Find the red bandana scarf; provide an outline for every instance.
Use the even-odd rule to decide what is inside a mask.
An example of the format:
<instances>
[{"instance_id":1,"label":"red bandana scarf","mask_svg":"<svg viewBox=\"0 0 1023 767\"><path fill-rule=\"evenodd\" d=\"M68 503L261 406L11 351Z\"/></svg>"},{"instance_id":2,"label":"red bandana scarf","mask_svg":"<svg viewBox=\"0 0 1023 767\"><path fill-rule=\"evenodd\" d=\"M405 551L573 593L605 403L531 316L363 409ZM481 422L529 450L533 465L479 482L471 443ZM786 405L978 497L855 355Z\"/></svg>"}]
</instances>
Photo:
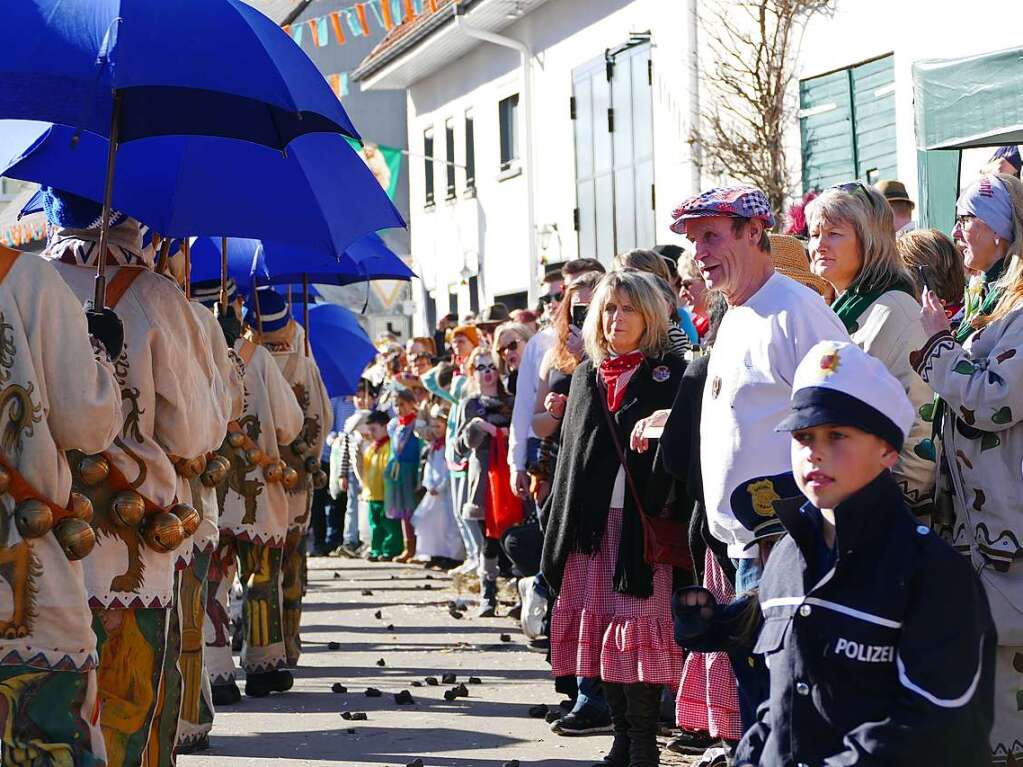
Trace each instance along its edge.
<instances>
[{"instance_id":1,"label":"red bandana scarf","mask_svg":"<svg viewBox=\"0 0 1023 767\"><path fill-rule=\"evenodd\" d=\"M607 404L610 412L616 412L622 403L627 386L618 387L618 381L622 376L635 370L644 361L644 354L638 350L620 356L606 358L600 363L599 370L600 376L607 389Z\"/></svg>"},{"instance_id":2,"label":"red bandana scarf","mask_svg":"<svg viewBox=\"0 0 1023 767\"><path fill-rule=\"evenodd\" d=\"M399 424L403 427L407 426L413 423L416 419L416 415L414 412L406 415L399 416L398 419Z\"/></svg>"}]
</instances>

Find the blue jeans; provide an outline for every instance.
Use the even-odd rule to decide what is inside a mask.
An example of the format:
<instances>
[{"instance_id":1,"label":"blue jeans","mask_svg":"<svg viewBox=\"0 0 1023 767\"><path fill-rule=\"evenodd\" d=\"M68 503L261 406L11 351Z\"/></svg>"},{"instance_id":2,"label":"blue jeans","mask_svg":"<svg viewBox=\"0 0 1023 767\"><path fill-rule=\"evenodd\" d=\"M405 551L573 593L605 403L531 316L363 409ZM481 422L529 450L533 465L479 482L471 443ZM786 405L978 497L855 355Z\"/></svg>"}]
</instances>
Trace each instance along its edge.
<instances>
[{"instance_id":1,"label":"blue jeans","mask_svg":"<svg viewBox=\"0 0 1023 767\"><path fill-rule=\"evenodd\" d=\"M610 712L602 689L602 680L598 677L577 677L577 684L578 691L575 703L571 713L579 715L585 715L597 718L610 717Z\"/></svg>"},{"instance_id":2,"label":"blue jeans","mask_svg":"<svg viewBox=\"0 0 1023 767\"><path fill-rule=\"evenodd\" d=\"M457 476L453 471L450 475L452 502L452 509L457 527L462 538L467 561L480 561L482 553L483 535L478 522L474 520L465 520L462 515L462 507L465 501L465 494L467 487L467 479L465 475Z\"/></svg>"},{"instance_id":3,"label":"blue jeans","mask_svg":"<svg viewBox=\"0 0 1023 767\"><path fill-rule=\"evenodd\" d=\"M349 472L349 484L347 494L347 504L344 521L344 530L343 541L345 545L356 547L360 545L359 519L359 497L361 493L361 486L357 477L354 472ZM328 520L328 539L331 535L330 526L330 520Z\"/></svg>"},{"instance_id":4,"label":"blue jeans","mask_svg":"<svg viewBox=\"0 0 1023 767\"><path fill-rule=\"evenodd\" d=\"M737 680L741 723L744 734L756 721L757 708L769 698L769 674L762 656L729 652L728 656ZM735 592L737 596L758 587L762 576L763 568L759 559L739 559L731 561L736 566L735 585Z\"/></svg>"}]
</instances>

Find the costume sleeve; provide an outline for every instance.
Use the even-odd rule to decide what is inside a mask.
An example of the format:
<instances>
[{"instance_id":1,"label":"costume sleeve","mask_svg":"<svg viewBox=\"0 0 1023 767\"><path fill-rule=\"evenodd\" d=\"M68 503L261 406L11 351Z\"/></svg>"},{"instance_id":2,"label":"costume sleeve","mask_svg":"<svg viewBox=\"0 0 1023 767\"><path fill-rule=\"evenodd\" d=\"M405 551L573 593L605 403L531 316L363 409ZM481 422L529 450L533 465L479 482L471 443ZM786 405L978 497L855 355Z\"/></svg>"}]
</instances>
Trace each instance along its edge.
<instances>
[{"instance_id":1,"label":"costume sleeve","mask_svg":"<svg viewBox=\"0 0 1023 767\"><path fill-rule=\"evenodd\" d=\"M210 344L210 348L216 369L219 373L225 389L228 400L228 420L236 420L242 416L244 405L244 388L242 374L232 357L222 330L210 311L200 304L193 304L196 311L204 313L205 325Z\"/></svg>"},{"instance_id":2,"label":"costume sleeve","mask_svg":"<svg viewBox=\"0 0 1023 767\"><path fill-rule=\"evenodd\" d=\"M538 373L541 359L546 350L539 333L527 342L520 365L516 386L516 395L512 415L509 437L508 462L513 471L522 471L526 470L527 444L530 433L536 394L539 383Z\"/></svg>"},{"instance_id":3,"label":"costume sleeve","mask_svg":"<svg viewBox=\"0 0 1023 767\"><path fill-rule=\"evenodd\" d=\"M214 378L220 375L214 370L208 347L210 341L182 293L165 279L155 278L138 298L149 303L146 309L152 318L152 372L156 397L154 437L168 454L184 457L193 457L217 449L221 444L226 432L227 414L217 396Z\"/></svg>"},{"instance_id":4,"label":"costume sleeve","mask_svg":"<svg viewBox=\"0 0 1023 767\"><path fill-rule=\"evenodd\" d=\"M431 394L439 397L453 404L457 404L457 398L449 391L440 386L437 380L438 372L438 367L433 367L420 379L423 385Z\"/></svg>"},{"instance_id":5,"label":"costume sleeve","mask_svg":"<svg viewBox=\"0 0 1023 767\"><path fill-rule=\"evenodd\" d=\"M1007 430L1020 422L1023 417L1023 388L1019 384L1023 371L1023 324L1017 311L1013 321L1008 321L1000 329L1002 333L986 358L974 358L959 345L949 332L942 332L929 339L921 350L912 354L911 359L916 370L938 395L947 402L952 411L968 425L983 431L994 432ZM999 328L987 327L985 333L999 332Z\"/></svg>"},{"instance_id":6,"label":"costume sleeve","mask_svg":"<svg viewBox=\"0 0 1023 767\"><path fill-rule=\"evenodd\" d=\"M888 718L863 724L844 735L845 749L823 761L826 767L935 763L943 761L934 749L952 733L983 738L979 747L986 748L992 715L995 633L986 598L967 560L948 552L937 552L939 541L921 541L922 547L932 554L912 578L910 599L895 653L900 688L892 701ZM954 606L955 620L949 620L949 606Z\"/></svg>"},{"instance_id":7,"label":"costume sleeve","mask_svg":"<svg viewBox=\"0 0 1023 767\"><path fill-rule=\"evenodd\" d=\"M310 365L310 380L311 384L310 399L310 415L319 415L321 426L318 438L313 445L309 455L321 456L323 451L327 433L333 428L334 413L332 404L318 368L311 357L308 361Z\"/></svg>"},{"instance_id":8,"label":"costume sleeve","mask_svg":"<svg viewBox=\"0 0 1023 767\"><path fill-rule=\"evenodd\" d=\"M328 493L332 499L336 499L341 495L340 480L342 476L343 453L347 451L344 445L345 436L338 433L331 447L329 465L329 476Z\"/></svg>"},{"instance_id":9,"label":"costume sleeve","mask_svg":"<svg viewBox=\"0 0 1023 767\"><path fill-rule=\"evenodd\" d=\"M290 386L284 377L277 364L264 347L257 347L255 354L265 358L262 362L262 367L265 372L265 380L270 408L273 417L278 444L289 444L297 438L302 429L304 421L304 414Z\"/></svg>"},{"instance_id":10,"label":"costume sleeve","mask_svg":"<svg viewBox=\"0 0 1023 767\"><path fill-rule=\"evenodd\" d=\"M771 732L770 719L770 704L766 702L759 706L755 723L747 730L736 748L734 763L737 767L759 767L764 746Z\"/></svg>"},{"instance_id":11,"label":"costume sleeve","mask_svg":"<svg viewBox=\"0 0 1023 767\"><path fill-rule=\"evenodd\" d=\"M123 421L120 389L104 351L94 347L81 304L62 277L48 264L41 261L37 266L38 288L27 302L18 301L25 325L25 334L32 345L38 373L45 384L49 407L47 422L57 447L63 451L75 449L88 453L96 453L108 448L121 430ZM24 260L35 259L31 256L22 256Z\"/></svg>"}]
</instances>

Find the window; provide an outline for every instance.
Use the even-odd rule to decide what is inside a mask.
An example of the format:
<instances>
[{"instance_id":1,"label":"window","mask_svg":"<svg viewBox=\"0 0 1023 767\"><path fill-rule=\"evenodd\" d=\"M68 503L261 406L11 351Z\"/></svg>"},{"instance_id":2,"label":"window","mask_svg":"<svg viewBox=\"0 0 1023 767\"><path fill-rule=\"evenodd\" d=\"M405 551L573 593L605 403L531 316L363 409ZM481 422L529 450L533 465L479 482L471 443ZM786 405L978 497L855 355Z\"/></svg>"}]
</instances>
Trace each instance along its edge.
<instances>
[{"instance_id":1,"label":"window","mask_svg":"<svg viewBox=\"0 0 1023 767\"><path fill-rule=\"evenodd\" d=\"M465 114L465 154L466 186L467 190L475 190L475 157L474 134L474 116L472 111L468 110Z\"/></svg>"},{"instance_id":2,"label":"window","mask_svg":"<svg viewBox=\"0 0 1023 767\"><path fill-rule=\"evenodd\" d=\"M433 127L424 130L424 161L425 183L425 205L429 206L433 205L435 201L434 180L434 144Z\"/></svg>"},{"instance_id":3,"label":"window","mask_svg":"<svg viewBox=\"0 0 1023 767\"><path fill-rule=\"evenodd\" d=\"M478 314L480 310L479 293L479 278L477 274L469 278L468 285L469 291L470 311L474 314Z\"/></svg>"},{"instance_id":4,"label":"window","mask_svg":"<svg viewBox=\"0 0 1023 767\"><path fill-rule=\"evenodd\" d=\"M893 56L889 55L843 69L800 81L800 124L803 166L803 191L807 192L858 178L871 184L882 178L896 178L896 137Z\"/></svg>"},{"instance_id":5,"label":"window","mask_svg":"<svg viewBox=\"0 0 1023 767\"><path fill-rule=\"evenodd\" d=\"M500 152L500 167L502 171L510 169L519 158L519 146L517 125L518 119L519 94L515 94L499 102Z\"/></svg>"},{"instance_id":6,"label":"window","mask_svg":"<svg viewBox=\"0 0 1023 767\"><path fill-rule=\"evenodd\" d=\"M454 199L456 192L455 165L455 142L454 123L453 118L448 118L445 123L446 179L446 199Z\"/></svg>"}]
</instances>

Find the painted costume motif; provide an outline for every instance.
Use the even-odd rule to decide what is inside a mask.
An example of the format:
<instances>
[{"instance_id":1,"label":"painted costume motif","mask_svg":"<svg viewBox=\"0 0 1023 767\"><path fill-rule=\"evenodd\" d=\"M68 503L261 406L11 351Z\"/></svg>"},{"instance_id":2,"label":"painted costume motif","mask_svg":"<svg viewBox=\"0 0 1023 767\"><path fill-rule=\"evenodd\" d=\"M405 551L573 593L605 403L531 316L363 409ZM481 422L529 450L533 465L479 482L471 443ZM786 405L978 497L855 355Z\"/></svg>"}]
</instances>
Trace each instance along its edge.
<instances>
[{"instance_id":1,"label":"painted costume motif","mask_svg":"<svg viewBox=\"0 0 1023 767\"><path fill-rule=\"evenodd\" d=\"M991 736L993 764L1000 765L1023 764L1023 551L1023 426L1023 387L1023 311L1017 309L969 337L962 346L948 333L937 334L912 356L914 366L945 403L940 454L950 469L954 515L950 542L958 552L969 557L983 582L997 630L998 642L995 677L995 721Z\"/></svg>"},{"instance_id":2,"label":"painted costume motif","mask_svg":"<svg viewBox=\"0 0 1023 767\"><path fill-rule=\"evenodd\" d=\"M286 491L289 511L288 529L283 560L283 617L288 666L296 666L301 650L299 632L301 617L301 604L305 591L305 532L309 524L313 477L320 468L320 461L327 434L333 426L333 409L315 360L304 353L305 333L301 326L292 319L284 328L270 333L263 333L262 342L273 357L303 412L303 426L298 438L307 447L301 455L296 453L290 444L281 444L281 454L286 463L299 472L300 480L295 487Z\"/></svg>"},{"instance_id":3,"label":"painted costume motif","mask_svg":"<svg viewBox=\"0 0 1023 767\"><path fill-rule=\"evenodd\" d=\"M205 655L205 641L204 637L208 586L207 578L212 556L219 540L219 510L216 487L206 487L198 477L189 480L192 505L198 510L203 520L193 538L191 561L180 574L177 614L181 632L179 668L182 682L181 703L177 732L178 746L191 746L206 737L212 728L214 711ZM214 361L225 386L225 395L230 403L229 420L235 420L241 416L244 403L242 373L228 348L222 332L211 311L201 304L193 301L192 308L198 320L203 324L210 339Z\"/></svg>"},{"instance_id":4,"label":"painted costume motif","mask_svg":"<svg viewBox=\"0 0 1023 767\"><path fill-rule=\"evenodd\" d=\"M233 682L234 666L230 648L228 596L234 576L236 556L240 561L242 582L245 587L245 642L240 663L247 672L272 671L285 665L281 595L281 558L288 526L288 502L281 482L267 482L260 468L247 465L234 454L226 483L220 486L218 493L220 508L220 540L210 565L207 607L208 626L206 632L207 659L212 684ZM289 444L298 436L303 424L302 411L283 376L267 350L240 338L235 344L234 353L243 369L244 405L237 425L268 460L277 460L280 444Z\"/></svg>"},{"instance_id":5,"label":"painted costume motif","mask_svg":"<svg viewBox=\"0 0 1023 767\"><path fill-rule=\"evenodd\" d=\"M114 470L120 473L137 493L164 511L181 499L178 475L170 456L192 458L213 451L221 442L227 419L223 393L224 387L211 356L209 339L182 292L169 280L153 273L147 257L127 244L118 251L130 255L131 266L110 266L106 275L110 286L124 268L137 272L115 307L124 327L124 351L113 364L123 399L121 431L104 453ZM108 504L114 490L103 480L95 487L93 524L97 532L97 547L84 562L89 602L94 611L101 662L100 691L103 730L112 766L138 763L146 749L161 698L164 663L176 662L176 658L164 658L168 646L177 647L176 638L168 642L168 611L175 605L175 566L180 553L158 551L146 544L138 528L116 525ZM77 257L82 240L57 236L45 253L81 303L94 295L94 271ZM138 234L137 224L130 220L119 226L127 243L130 223ZM118 714L119 706L131 714ZM163 748L173 747L173 738Z\"/></svg>"},{"instance_id":6,"label":"painted costume motif","mask_svg":"<svg viewBox=\"0 0 1023 767\"><path fill-rule=\"evenodd\" d=\"M97 721L96 639L92 631L82 561L69 561L53 531L27 541L14 524L12 497L3 494L0 527L0 735L4 764L102 765L106 752ZM121 394L105 354L92 344L80 303L51 265L36 257L3 250L0 260L13 261L0 284L0 452L6 465L20 474L42 498L66 507L71 489L71 474L64 451L74 449L98 453L116 437L121 424Z\"/></svg>"}]
</instances>

